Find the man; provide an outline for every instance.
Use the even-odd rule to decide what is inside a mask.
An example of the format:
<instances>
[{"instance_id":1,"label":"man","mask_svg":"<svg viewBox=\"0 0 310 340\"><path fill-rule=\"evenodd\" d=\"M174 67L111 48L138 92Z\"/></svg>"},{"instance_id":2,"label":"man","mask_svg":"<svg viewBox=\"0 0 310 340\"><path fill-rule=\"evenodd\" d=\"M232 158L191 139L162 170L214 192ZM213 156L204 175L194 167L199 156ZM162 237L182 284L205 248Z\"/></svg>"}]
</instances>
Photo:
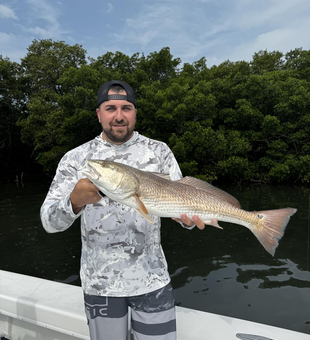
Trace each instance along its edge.
<instances>
[{"instance_id":1,"label":"man","mask_svg":"<svg viewBox=\"0 0 310 340\"><path fill-rule=\"evenodd\" d=\"M82 171L87 159L106 159L126 164L147 171L169 173L172 180L181 179L180 169L171 151L165 143L147 138L134 131L136 116L135 96L132 88L126 83L119 81L110 81L102 85L98 92L97 109L98 120L102 127L102 135L68 152L59 163L56 174L41 209L41 217L42 223L47 232L59 232L67 229L80 215L82 242L81 269L80 273L91 340L107 339L112 340L126 339L128 305L132 310L132 338L144 340L153 338L171 340L176 340L176 329L174 299L166 262L160 243L160 218L153 217L155 223L151 224L132 209L99 195L98 188L87 179L82 177ZM196 225L201 229L205 228L203 222L196 216L192 217L193 221L185 215L178 221L188 226Z\"/></svg>"}]
</instances>

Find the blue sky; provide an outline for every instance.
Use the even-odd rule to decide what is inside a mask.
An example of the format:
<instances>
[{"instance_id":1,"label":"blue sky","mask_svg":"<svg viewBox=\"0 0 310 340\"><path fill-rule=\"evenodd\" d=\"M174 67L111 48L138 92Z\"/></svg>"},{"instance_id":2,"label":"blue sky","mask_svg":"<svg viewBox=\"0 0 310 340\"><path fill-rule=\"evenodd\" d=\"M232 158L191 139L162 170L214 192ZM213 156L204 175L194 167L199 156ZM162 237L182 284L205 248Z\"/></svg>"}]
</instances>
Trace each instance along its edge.
<instances>
[{"instance_id":1,"label":"blue sky","mask_svg":"<svg viewBox=\"0 0 310 340\"><path fill-rule=\"evenodd\" d=\"M169 46L173 56L181 58L182 62L192 63L206 56L208 66L217 65L228 59L232 61L251 60L254 53L262 50L287 52L298 47L310 50L310 0L139 0L110 0L106 1L92 0L0 0L0 54L17 62L26 55L28 47L34 39L43 39L62 40L69 44L80 44L86 49L88 55L95 58L109 51L114 52L119 51L130 56L137 52L147 55L164 47Z\"/></svg>"}]
</instances>

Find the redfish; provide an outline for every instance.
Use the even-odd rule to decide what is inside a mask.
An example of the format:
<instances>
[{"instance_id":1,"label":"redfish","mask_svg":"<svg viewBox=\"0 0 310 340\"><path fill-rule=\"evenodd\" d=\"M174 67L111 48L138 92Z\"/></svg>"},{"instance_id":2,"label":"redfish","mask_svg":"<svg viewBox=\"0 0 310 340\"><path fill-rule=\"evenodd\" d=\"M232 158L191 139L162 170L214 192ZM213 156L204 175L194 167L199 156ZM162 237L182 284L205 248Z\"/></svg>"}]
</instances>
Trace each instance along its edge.
<instances>
[{"instance_id":1,"label":"redfish","mask_svg":"<svg viewBox=\"0 0 310 340\"><path fill-rule=\"evenodd\" d=\"M273 256L279 241L283 235L290 218L298 210L293 208L285 208L281 209L249 212L242 209L237 199L206 182L192 177L185 177L176 181L171 181L168 175L147 172L139 170L124 164L103 160L88 160L87 165L83 171L84 175L97 186L99 190L111 199L133 208L151 223L153 224L152 215L161 217L180 218L181 214L185 214L190 218L194 215L198 215L204 223L220 228L218 221L228 222L238 224L249 228L266 250Z\"/></svg>"}]
</instances>

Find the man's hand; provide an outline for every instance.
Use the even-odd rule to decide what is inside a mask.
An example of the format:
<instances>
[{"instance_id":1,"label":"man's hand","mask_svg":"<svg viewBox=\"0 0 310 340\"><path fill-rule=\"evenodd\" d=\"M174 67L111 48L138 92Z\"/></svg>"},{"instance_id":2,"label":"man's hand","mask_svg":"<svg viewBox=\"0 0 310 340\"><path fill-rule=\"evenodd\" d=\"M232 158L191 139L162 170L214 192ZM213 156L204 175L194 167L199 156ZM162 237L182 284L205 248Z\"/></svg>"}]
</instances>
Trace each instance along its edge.
<instances>
[{"instance_id":1,"label":"man's hand","mask_svg":"<svg viewBox=\"0 0 310 340\"><path fill-rule=\"evenodd\" d=\"M192 219L189 218L186 214L182 214L181 217L181 219L176 218L172 218L173 220L184 223L185 224L190 227L196 224L197 227L202 230L205 228L205 225L203 221L196 215L192 216Z\"/></svg>"},{"instance_id":2,"label":"man's hand","mask_svg":"<svg viewBox=\"0 0 310 340\"><path fill-rule=\"evenodd\" d=\"M98 195L97 191L99 190L91 181L85 178L78 180L70 196L73 211L76 215L86 204L93 204L99 202L101 199L100 195Z\"/></svg>"}]
</instances>

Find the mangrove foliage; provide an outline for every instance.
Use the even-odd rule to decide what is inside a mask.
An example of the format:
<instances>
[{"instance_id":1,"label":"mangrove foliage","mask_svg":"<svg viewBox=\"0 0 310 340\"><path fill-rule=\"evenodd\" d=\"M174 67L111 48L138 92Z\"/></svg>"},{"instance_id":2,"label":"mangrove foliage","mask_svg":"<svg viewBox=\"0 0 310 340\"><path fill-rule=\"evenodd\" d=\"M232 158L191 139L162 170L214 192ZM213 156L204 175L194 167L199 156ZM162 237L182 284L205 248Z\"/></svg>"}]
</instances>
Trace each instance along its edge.
<instances>
[{"instance_id":1,"label":"mangrove foliage","mask_svg":"<svg viewBox=\"0 0 310 340\"><path fill-rule=\"evenodd\" d=\"M34 40L20 63L12 62L4 56L0 56L0 112L1 120L0 141L1 179L26 171L32 171L35 163L41 165L41 170L52 175L60 159L65 152L93 138L102 131L95 114L97 89L107 80L118 79L127 82L135 89L138 112L137 119L137 130L146 136L166 142L174 153L184 174L198 177L205 180L232 181L285 182L308 182L310 178L310 51L297 48L284 54L278 51L258 51L249 62L244 61L232 62L228 60L217 66L208 67L207 60L203 58L190 64L172 56L168 47L146 55L137 53L129 56L119 52L108 52L96 58L86 58L86 52L81 45L70 45L63 42L48 40Z\"/></svg>"}]
</instances>

